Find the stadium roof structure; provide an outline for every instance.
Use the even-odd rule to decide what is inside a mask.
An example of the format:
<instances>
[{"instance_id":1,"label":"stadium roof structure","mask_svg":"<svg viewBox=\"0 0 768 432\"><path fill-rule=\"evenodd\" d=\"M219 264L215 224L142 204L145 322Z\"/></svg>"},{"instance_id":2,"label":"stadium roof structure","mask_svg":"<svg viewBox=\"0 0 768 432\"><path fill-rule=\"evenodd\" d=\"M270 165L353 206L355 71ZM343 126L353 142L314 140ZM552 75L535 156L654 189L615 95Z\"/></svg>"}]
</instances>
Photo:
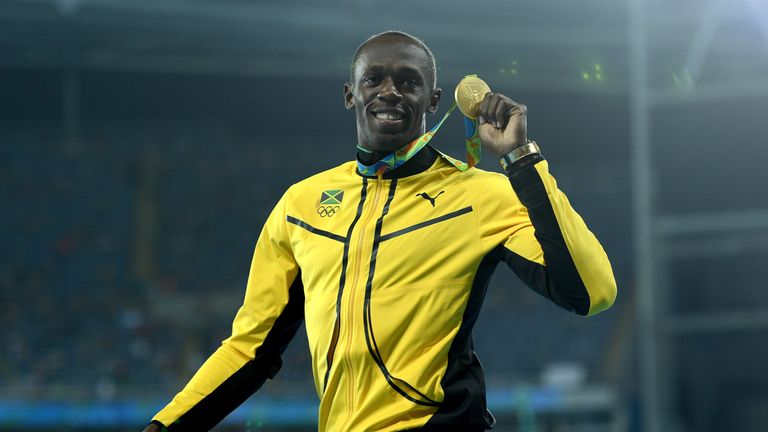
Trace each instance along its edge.
<instances>
[{"instance_id":1,"label":"stadium roof structure","mask_svg":"<svg viewBox=\"0 0 768 432\"><path fill-rule=\"evenodd\" d=\"M345 78L350 58L358 43L370 34L396 27L425 39L438 57L439 74L454 81L467 73L480 73L493 82L502 82L504 87L621 94L630 92L630 8L627 2L610 0L517 2L491 0L480 3L452 0L374 2L369 0L295 1L187 0L0 0L0 67L72 67L76 69L169 72L339 78ZM760 0L685 0L673 2L647 0L649 84L663 95L709 86L724 94L768 89L762 78L768 70L768 56L751 56L757 45L768 51L768 5ZM740 86L722 79L740 77Z\"/></svg>"}]
</instances>

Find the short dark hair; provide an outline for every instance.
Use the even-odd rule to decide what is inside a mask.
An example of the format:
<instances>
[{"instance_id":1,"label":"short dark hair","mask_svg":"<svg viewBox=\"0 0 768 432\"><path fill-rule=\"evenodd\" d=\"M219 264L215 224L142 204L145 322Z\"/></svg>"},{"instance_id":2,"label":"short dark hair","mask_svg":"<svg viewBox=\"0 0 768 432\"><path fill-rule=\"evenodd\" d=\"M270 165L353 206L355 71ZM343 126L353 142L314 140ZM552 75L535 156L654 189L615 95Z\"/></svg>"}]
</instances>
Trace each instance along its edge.
<instances>
[{"instance_id":1,"label":"short dark hair","mask_svg":"<svg viewBox=\"0 0 768 432\"><path fill-rule=\"evenodd\" d=\"M435 87L437 82L436 63L433 53L427 45L420 39L412 35L402 31L394 30L389 30L371 36L362 43L357 49L352 59L350 71L350 82L354 87L355 73L355 68L364 47L371 42L382 37L399 37L405 39L423 49L427 55L428 59L428 65L427 65L432 81L432 87Z\"/></svg>"}]
</instances>

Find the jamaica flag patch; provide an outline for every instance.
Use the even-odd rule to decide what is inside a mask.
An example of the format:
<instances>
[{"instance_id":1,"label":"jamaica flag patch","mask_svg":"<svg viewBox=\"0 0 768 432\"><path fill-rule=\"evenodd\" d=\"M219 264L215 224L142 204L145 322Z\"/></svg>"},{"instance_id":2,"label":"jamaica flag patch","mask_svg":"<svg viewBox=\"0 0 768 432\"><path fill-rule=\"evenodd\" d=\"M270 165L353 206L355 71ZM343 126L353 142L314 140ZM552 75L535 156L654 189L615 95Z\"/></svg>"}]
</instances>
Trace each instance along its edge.
<instances>
[{"instance_id":1,"label":"jamaica flag patch","mask_svg":"<svg viewBox=\"0 0 768 432\"><path fill-rule=\"evenodd\" d=\"M326 190L321 193L320 204L323 205L337 205L341 204L343 197L343 190Z\"/></svg>"}]
</instances>

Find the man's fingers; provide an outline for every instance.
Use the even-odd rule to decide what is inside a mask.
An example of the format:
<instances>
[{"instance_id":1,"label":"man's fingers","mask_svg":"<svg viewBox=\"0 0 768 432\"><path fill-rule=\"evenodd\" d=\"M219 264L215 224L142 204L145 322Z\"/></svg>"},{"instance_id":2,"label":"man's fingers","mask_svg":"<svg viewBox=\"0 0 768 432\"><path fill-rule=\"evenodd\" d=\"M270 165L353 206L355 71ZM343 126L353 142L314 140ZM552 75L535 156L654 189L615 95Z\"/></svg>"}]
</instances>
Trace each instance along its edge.
<instances>
[{"instance_id":1,"label":"man's fingers","mask_svg":"<svg viewBox=\"0 0 768 432\"><path fill-rule=\"evenodd\" d=\"M496 112L496 116L499 120L499 124L498 129L505 129L508 123L509 117L513 109L513 105L510 105L511 100L507 101L504 101L498 104Z\"/></svg>"},{"instance_id":2,"label":"man's fingers","mask_svg":"<svg viewBox=\"0 0 768 432\"><path fill-rule=\"evenodd\" d=\"M512 101L513 106L512 107L509 111L509 115L518 114L524 115L527 114L527 106L523 104Z\"/></svg>"},{"instance_id":3,"label":"man's fingers","mask_svg":"<svg viewBox=\"0 0 768 432\"><path fill-rule=\"evenodd\" d=\"M493 93L489 92L484 95L483 99L480 104L479 110L479 114L478 119L480 124L483 124L489 122L487 115L488 109L488 105L491 97Z\"/></svg>"},{"instance_id":4,"label":"man's fingers","mask_svg":"<svg viewBox=\"0 0 768 432\"><path fill-rule=\"evenodd\" d=\"M505 99L503 95L499 94L495 94L494 97L495 101L489 106L493 111L492 115L495 119L494 126L498 129L502 129L504 120L504 114Z\"/></svg>"},{"instance_id":5,"label":"man's fingers","mask_svg":"<svg viewBox=\"0 0 768 432\"><path fill-rule=\"evenodd\" d=\"M500 98L498 94L494 93L489 93L488 102L486 109L483 115L486 120L495 127L498 128L500 119L497 116L497 109L500 102Z\"/></svg>"},{"instance_id":6,"label":"man's fingers","mask_svg":"<svg viewBox=\"0 0 768 432\"><path fill-rule=\"evenodd\" d=\"M480 104L478 120L480 124L488 123L497 129L505 129L511 116L518 114L524 116L527 112L527 108L525 105L518 103L507 97L498 93L489 92L484 97Z\"/></svg>"},{"instance_id":7,"label":"man's fingers","mask_svg":"<svg viewBox=\"0 0 768 432\"><path fill-rule=\"evenodd\" d=\"M524 119L527 113L527 108L524 104L518 103L514 101L511 101L511 105L508 110L506 114L505 113L507 120L513 116L522 116Z\"/></svg>"}]
</instances>

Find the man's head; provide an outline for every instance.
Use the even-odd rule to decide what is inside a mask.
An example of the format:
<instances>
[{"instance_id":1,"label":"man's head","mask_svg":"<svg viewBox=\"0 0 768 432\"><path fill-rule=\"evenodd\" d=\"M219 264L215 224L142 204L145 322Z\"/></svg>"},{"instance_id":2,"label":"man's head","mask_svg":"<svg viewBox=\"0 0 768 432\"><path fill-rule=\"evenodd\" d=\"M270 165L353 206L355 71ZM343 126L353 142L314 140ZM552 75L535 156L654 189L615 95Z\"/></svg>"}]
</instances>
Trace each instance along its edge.
<instances>
[{"instance_id":1,"label":"man's head","mask_svg":"<svg viewBox=\"0 0 768 432\"><path fill-rule=\"evenodd\" d=\"M373 151L387 153L396 150L424 133L424 117L426 112L435 113L442 91L436 87L436 70L434 58L428 47L421 40L402 32L390 31L372 36L359 47L353 59L350 81L344 85L345 107L355 110L357 121L358 144Z\"/></svg>"}]
</instances>

